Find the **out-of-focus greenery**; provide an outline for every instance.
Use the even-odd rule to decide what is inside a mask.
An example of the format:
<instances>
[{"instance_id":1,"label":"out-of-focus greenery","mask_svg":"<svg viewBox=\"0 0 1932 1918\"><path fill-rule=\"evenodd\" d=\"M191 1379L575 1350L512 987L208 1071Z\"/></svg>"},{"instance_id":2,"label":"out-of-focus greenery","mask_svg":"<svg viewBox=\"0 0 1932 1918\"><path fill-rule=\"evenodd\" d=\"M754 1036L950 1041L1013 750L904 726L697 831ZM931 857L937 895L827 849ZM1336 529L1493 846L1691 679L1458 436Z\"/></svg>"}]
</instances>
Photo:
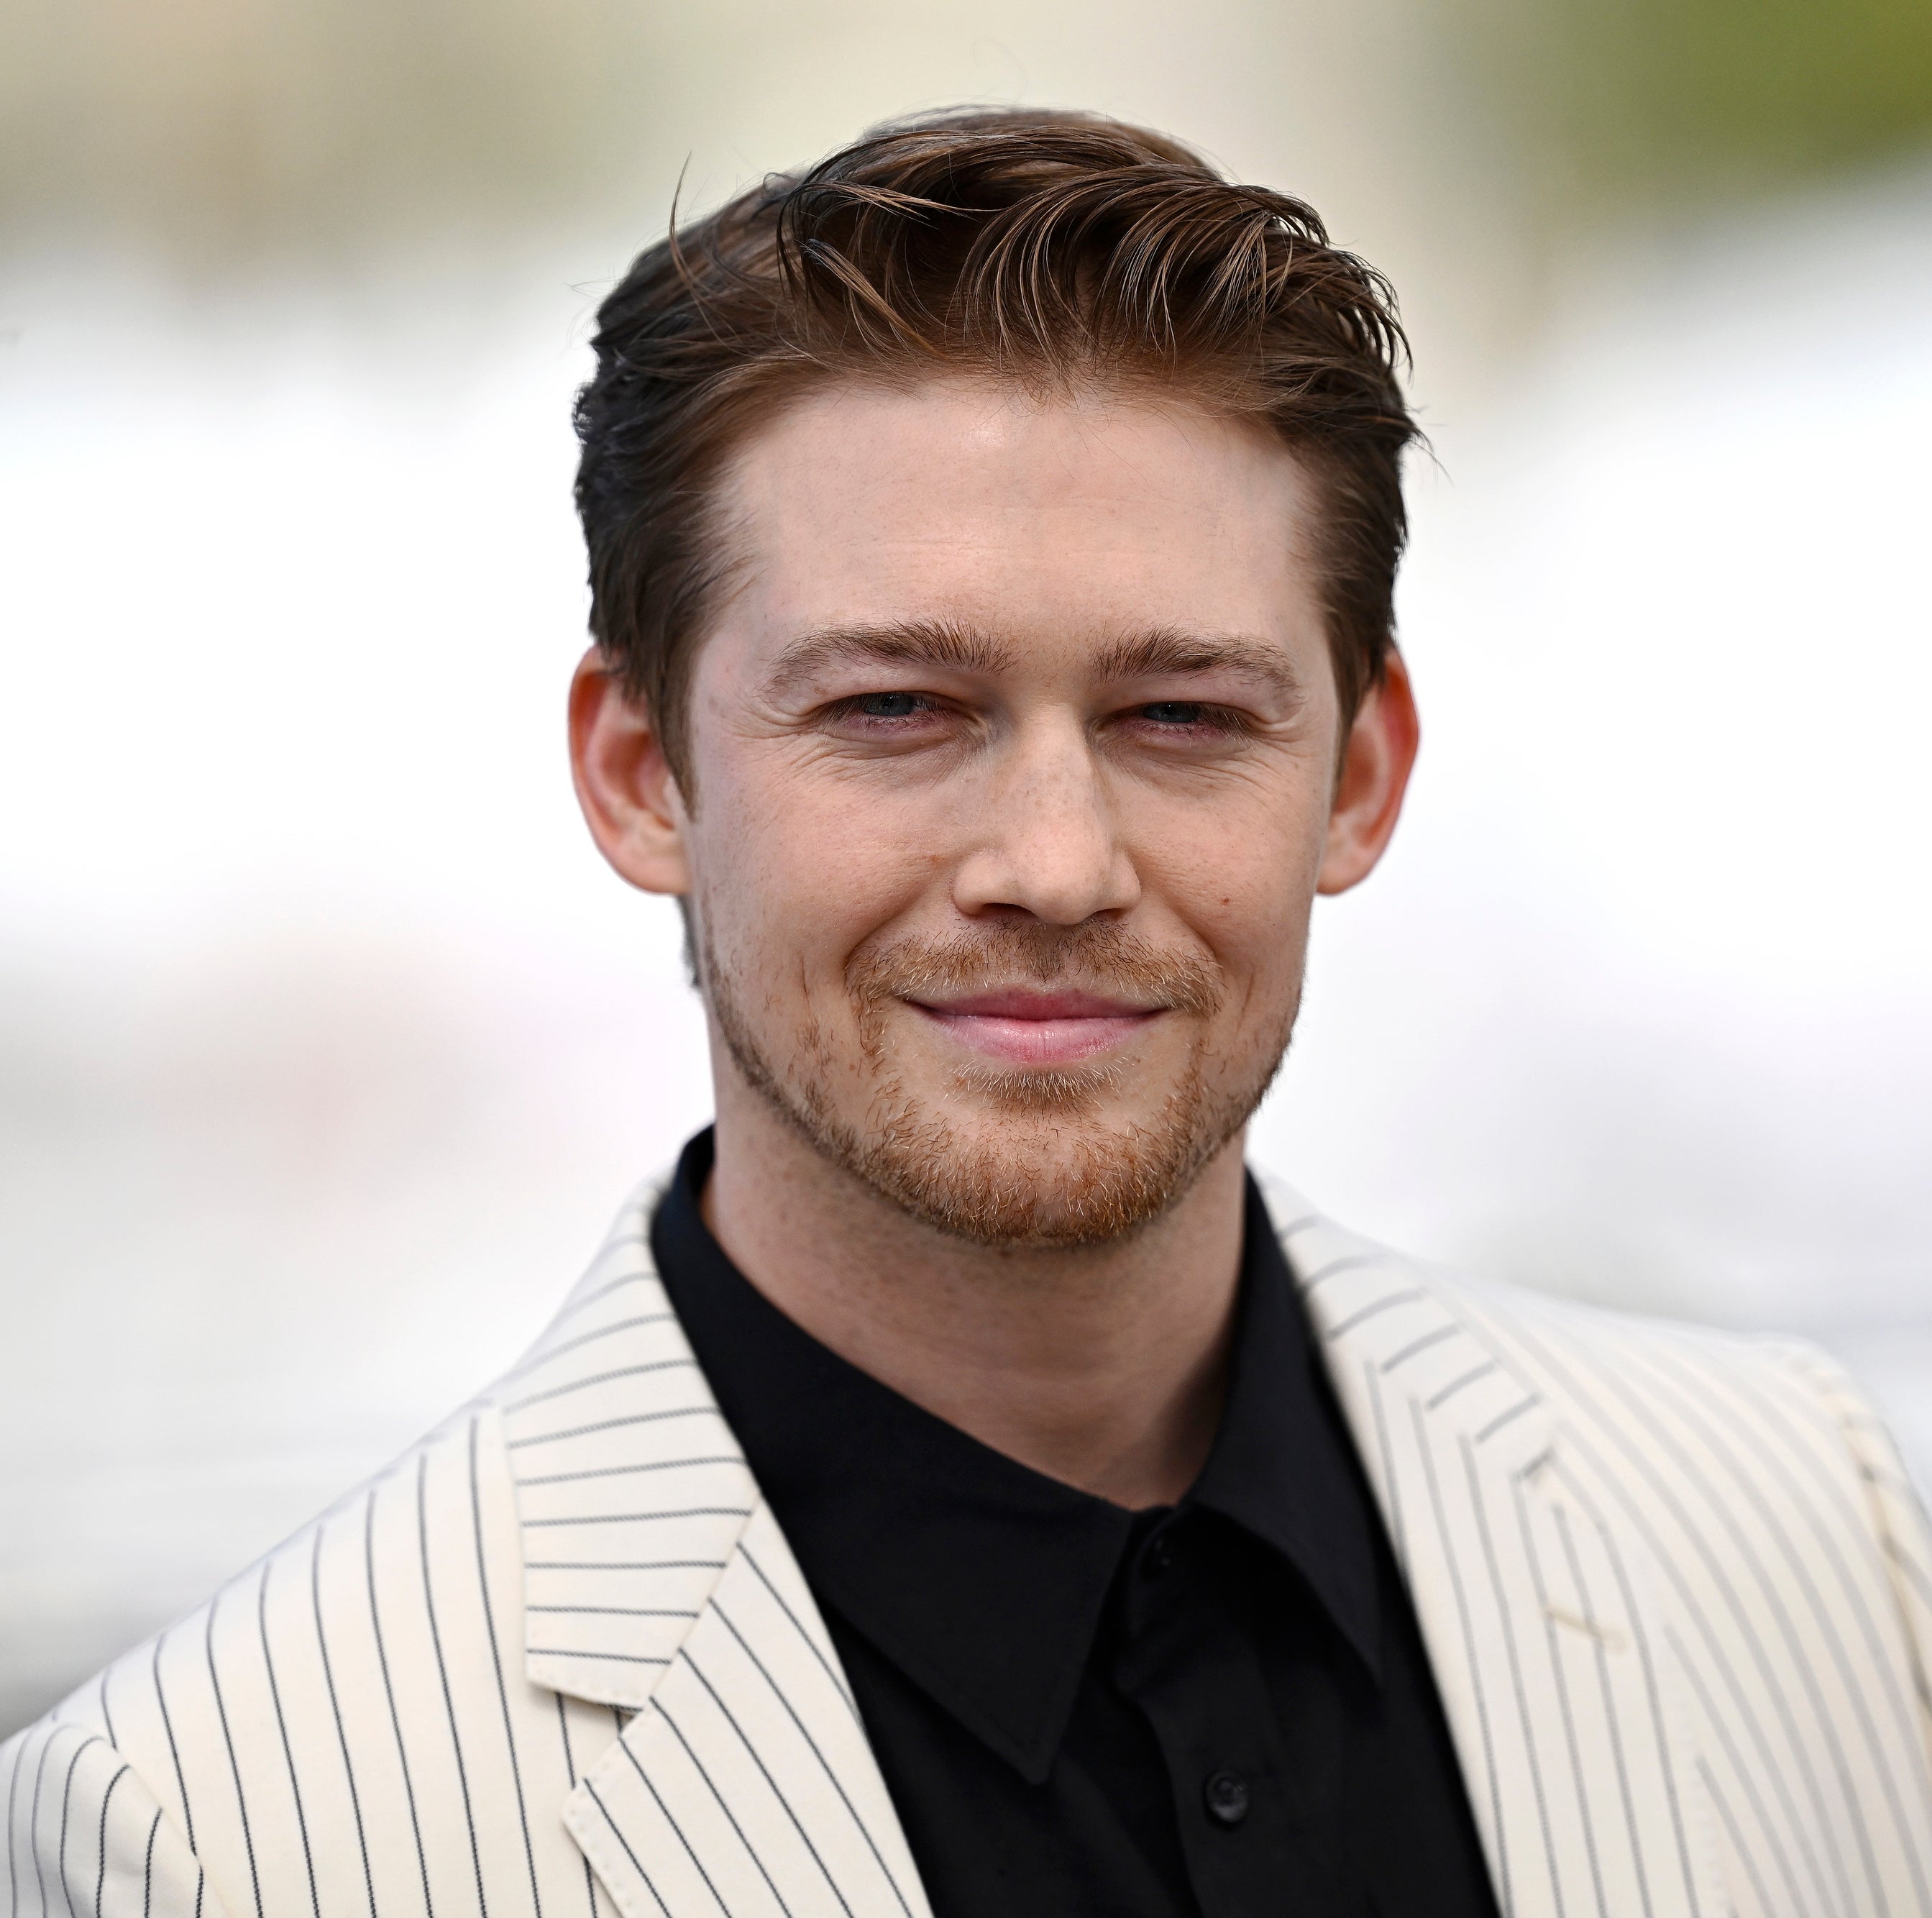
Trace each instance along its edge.
<instances>
[{"instance_id":1,"label":"out-of-focus greenery","mask_svg":"<svg viewBox=\"0 0 1932 1918\"><path fill-rule=\"evenodd\" d=\"M1932 0L1478 0L1470 45L1497 109L1514 122L1547 200L1605 209L1751 194L1891 158L1932 144ZM1458 0L1448 0L1444 20L1453 32Z\"/></svg>"},{"instance_id":2,"label":"out-of-focus greenery","mask_svg":"<svg viewBox=\"0 0 1932 1918\"><path fill-rule=\"evenodd\" d=\"M680 61L690 56L689 9L643 0L0 0L0 241L32 246L70 240L148 248L190 268L240 259L338 253L470 220L488 227L545 216L618 173Z\"/></svg>"},{"instance_id":3,"label":"out-of-focus greenery","mask_svg":"<svg viewBox=\"0 0 1932 1918\"><path fill-rule=\"evenodd\" d=\"M1180 14L1139 0L0 0L0 254L67 245L134 246L193 267L542 226L603 206L654 206L687 152L761 165L804 155L757 153L713 131L726 104L822 100L824 112L788 118L834 140L874 116L1010 84L1137 115L1179 112L1176 130L1214 149L1227 126L1273 123L1334 161L1317 176L1381 181L1378 191L1486 200L1477 227L1528 239L1682 203L1758 191L1932 145L1932 0L1202 0ZM1202 68L1192 91L1167 84L1184 56Z\"/></svg>"}]
</instances>

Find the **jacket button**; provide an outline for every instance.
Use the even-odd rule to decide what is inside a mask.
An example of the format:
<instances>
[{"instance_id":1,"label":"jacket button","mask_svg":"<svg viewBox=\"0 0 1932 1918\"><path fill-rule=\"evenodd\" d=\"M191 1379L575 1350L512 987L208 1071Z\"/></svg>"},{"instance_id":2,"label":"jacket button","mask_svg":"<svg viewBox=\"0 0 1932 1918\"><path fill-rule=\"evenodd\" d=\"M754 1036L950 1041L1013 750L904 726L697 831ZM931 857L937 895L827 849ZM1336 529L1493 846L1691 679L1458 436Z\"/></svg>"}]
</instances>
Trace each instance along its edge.
<instances>
[{"instance_id":1,"label":"jacket button","mask_svg":"<svg viewBox=\"0 0 1932 1918\"><path fill-rule=\"evenodd\" d=\"M1211 1817L1225 1826L1233 1826L1244 1821L1250 1808L1250 1793L1246 1781L1238 1775L1226 1770L1213 1773L1206 1781L1204 1793L1206 1808Z\"/></svg>"}]
</instances>

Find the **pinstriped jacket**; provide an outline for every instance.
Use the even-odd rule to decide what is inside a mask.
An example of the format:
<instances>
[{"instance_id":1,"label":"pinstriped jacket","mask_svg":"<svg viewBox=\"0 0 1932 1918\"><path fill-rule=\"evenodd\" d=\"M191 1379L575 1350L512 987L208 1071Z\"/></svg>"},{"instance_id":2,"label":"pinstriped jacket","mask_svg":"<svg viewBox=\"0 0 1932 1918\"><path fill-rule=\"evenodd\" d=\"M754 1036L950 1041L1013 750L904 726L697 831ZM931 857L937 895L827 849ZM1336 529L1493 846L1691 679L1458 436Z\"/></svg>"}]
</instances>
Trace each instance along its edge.
<instances>
[{"instance_id":1,"label":"pinstriped jacket","mask_svg":"<svg viewBox=\"0 0 1932 1918\"><path fill-rule=\"evenodd\" d=\"M634 1199L561 1313L522 1364L392 1468L0 1749L8 1918L928 1918L927 1900L814 1601L697 1366L649 1261L650 1190ZM1352 1237L1276 1187L1268 1199L1414 1598L1502 1906L1510 1918L1932 1918L1932 1542L1886 1434L1839 1372L1807 1349L1636 1321L1450 1277Z\"/></svg>"}]
</instances>

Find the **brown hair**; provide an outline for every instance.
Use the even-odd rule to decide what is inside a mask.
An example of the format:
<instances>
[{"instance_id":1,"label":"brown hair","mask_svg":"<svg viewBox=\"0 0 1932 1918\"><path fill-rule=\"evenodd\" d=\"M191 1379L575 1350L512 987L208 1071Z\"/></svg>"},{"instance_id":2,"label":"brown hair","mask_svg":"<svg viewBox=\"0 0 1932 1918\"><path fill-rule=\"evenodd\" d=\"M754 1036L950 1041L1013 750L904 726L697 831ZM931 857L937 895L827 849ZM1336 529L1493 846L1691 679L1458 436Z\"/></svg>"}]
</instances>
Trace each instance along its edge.
<instances>
[{"instance_id":1,"label":"brown hair","mask_svg":"<svg viewBox=\"0 0 1932 1918\"><path fill-rule=\"evenodd\" d=\"M1292 197L1228 182L1197 155L1164 136L1082 113L1030 110L956 111L880 128L801 175L774 176L644 252L598 310L596 374L578 395L574 418L582 448L575 494L589 550L592 634L631 694L655 715L673 770L687 773L686 697L692 659L729 560L708 511L722 465L749 432L800 386L844 376L902 380L958 371L992 373L1031 386L1126 383L1177 388L1213 408L1266 419L1302 460L1320 489L1319 557L1333 665L1346 722L1379 678L1394 642L1393 583L1406 534L1400 458L1417 432L1396 377L1407 351L1391 289L1374 269L1330 245L1318 215Z\"/></svg>"}]
</instances>

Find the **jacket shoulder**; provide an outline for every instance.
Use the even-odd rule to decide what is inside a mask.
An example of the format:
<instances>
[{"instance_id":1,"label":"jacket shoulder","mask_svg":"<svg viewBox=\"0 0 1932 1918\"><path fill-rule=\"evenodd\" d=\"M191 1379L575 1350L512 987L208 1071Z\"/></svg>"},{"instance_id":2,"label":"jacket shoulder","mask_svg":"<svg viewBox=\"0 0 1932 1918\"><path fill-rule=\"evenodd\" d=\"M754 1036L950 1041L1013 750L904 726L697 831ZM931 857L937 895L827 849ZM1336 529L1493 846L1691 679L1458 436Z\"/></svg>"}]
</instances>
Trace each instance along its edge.
<instances>
[{"instance_id":1,"label":"jacket shoulder","mask_svg":"<svg viewBox=\"0 0 1932 1918\"><path fill-rule=\"evenodd\" d=\"M1360 1350L1386 1383L1423 1372L1424 1403L1492 1388L1504 1413L1533 1405L1538 1436L1519 1460L1581 1529L1614 1542L1628 1564L1640 1566L1688 1667L1720 1694L1727 1673L1748 1691L1754 1673L1775 1673L1815 1699L1825 1720L1883 1718L1900 1739L1898 1761L1923 1775L1932 1737L1932 1531L1886 1427L1845 1370L1818 1348L1797 1338L1730 1332L1604 1308L1458 1274L1375 1245L1330 1224L1288 1190L1263 1186L1317 1325ZM1424 1362L1446 1351L1444 1380L1431 1392ZM1324 1303L1325 1272L1336 1272L1337 1301Z\"/></svg>"},{"instance_id":2,"label":"jacket shoulder","mask_svg":"<svg viewBox=\"0 0 1932 1918\"><path fill-rule=\"evenodd\" d=\"M110 1831L138 1804L158 1828L157 1850L188 1886L184 1910L235 1913L366 1904L370 1861L407 1856L412 1877L428 1823L462 1797L460 1720L498 1707L498 1671L508 1681L520 1660L522 1604L514 1515L496 1413L480 1403L452 1418L386 1469L222 1586L203 1605L117 1659L14 1742L14 1766L53 1774L77 1755L76 1805L94 1771L115 1778Z\"/></svg>"},{"instance_id":3,"label":"jacket shoulder","mask_svg":"<svg viewBox=\"0 0 1932 1918\"><path fill-rule=\"evenodd\" d=\"M1425 1281L1543 1397L1560 1430L1610 1470L1656 1487L1706 1482L1728 1484L1746 1497L1847 1499L1870 1517L1869 1481L1880 1445L1897 1464L1882 1421L1845 1369L1815 1343L1784 1334L1741 1332L1626 1311L1417 1265Z\"/></svg>"},{"instance_id":4,"label":"jacket shoulder","mask_svg":"<svg viewBox=\"0 0 1932 1918\"><path fill-rule=\"evenodd\" d=\"M532 1367L566 1358L586 1382L656 1367L620 1364L608 1341L656 1318L636 1302L649 1289L648 1221L662 1179L638 1188L558 1317L519 1364L385 1469L218 1589L206 1604L118 1658L0 1751L0 1794L15 1784L22 1833L44 1755L47 1778L79 1751L70 1821L83 1819L82 1793L95 1772L117 1778L109 1829L138 1802L158 1831L158 1858L178 1847L189 1913L229 1913L382 1908L398 1918L445 1909L582 1896L584 1860L560 1821L530 1808L562 1797L616 1735L620 1721L588 1686L564 1695L532 1676L531 1619L562 1607L526 1604L525 1543L507 1430ZM155 1889L147 1918L174 1911L164 1887ZM554 1373L528 1400L554 1400ZM545 1657L600 1658L574 1647Z\"/></svg>"},{"instance_id":5,"label":"jacket shoulder","mask_svg":"<svg viewBox=\"0 0 1932 1918\"><path fill-rule=\"evenodd\" d=\"M1292 1264L1311 1302L1328 1274L1347 1271L1352 1297L1372 1310L1412 1301L1462 1327L1503 1370L1534 1393L1560 1426L1610 1451L1627 1454L1643 1433L1666 1453L1688 1444L1684 1430L1701 1431L1703 1465L1785 1477L1797 1460L1809 1458L1808 1472L1858 1472L1881 1422L1844 1370L1815 1345L1785 1335L1734 1332L1587 1304L1528 1287L1476 1277L1376 1244L1334 1223L1286 1186L1264 1175L1259 1181Z\"/></svg>"},{"instance_id":6,"label":"jacket shoulder","mask_svg":"<svg viewBox=\"0 0 1932 1918\"><path fill-rule=\"evenodd\" d=\"M52 1714L0 1745L0 1784L8 1808L8 1844L0 1857L0 1886L16 1912L29 1880L44 1911L56 1887L71 1910L91 1910L100 1918L226 1918L176 1823L166 1816L147 1783L124 1755L84 1721Z\"/></svg>"}]
</instances>

